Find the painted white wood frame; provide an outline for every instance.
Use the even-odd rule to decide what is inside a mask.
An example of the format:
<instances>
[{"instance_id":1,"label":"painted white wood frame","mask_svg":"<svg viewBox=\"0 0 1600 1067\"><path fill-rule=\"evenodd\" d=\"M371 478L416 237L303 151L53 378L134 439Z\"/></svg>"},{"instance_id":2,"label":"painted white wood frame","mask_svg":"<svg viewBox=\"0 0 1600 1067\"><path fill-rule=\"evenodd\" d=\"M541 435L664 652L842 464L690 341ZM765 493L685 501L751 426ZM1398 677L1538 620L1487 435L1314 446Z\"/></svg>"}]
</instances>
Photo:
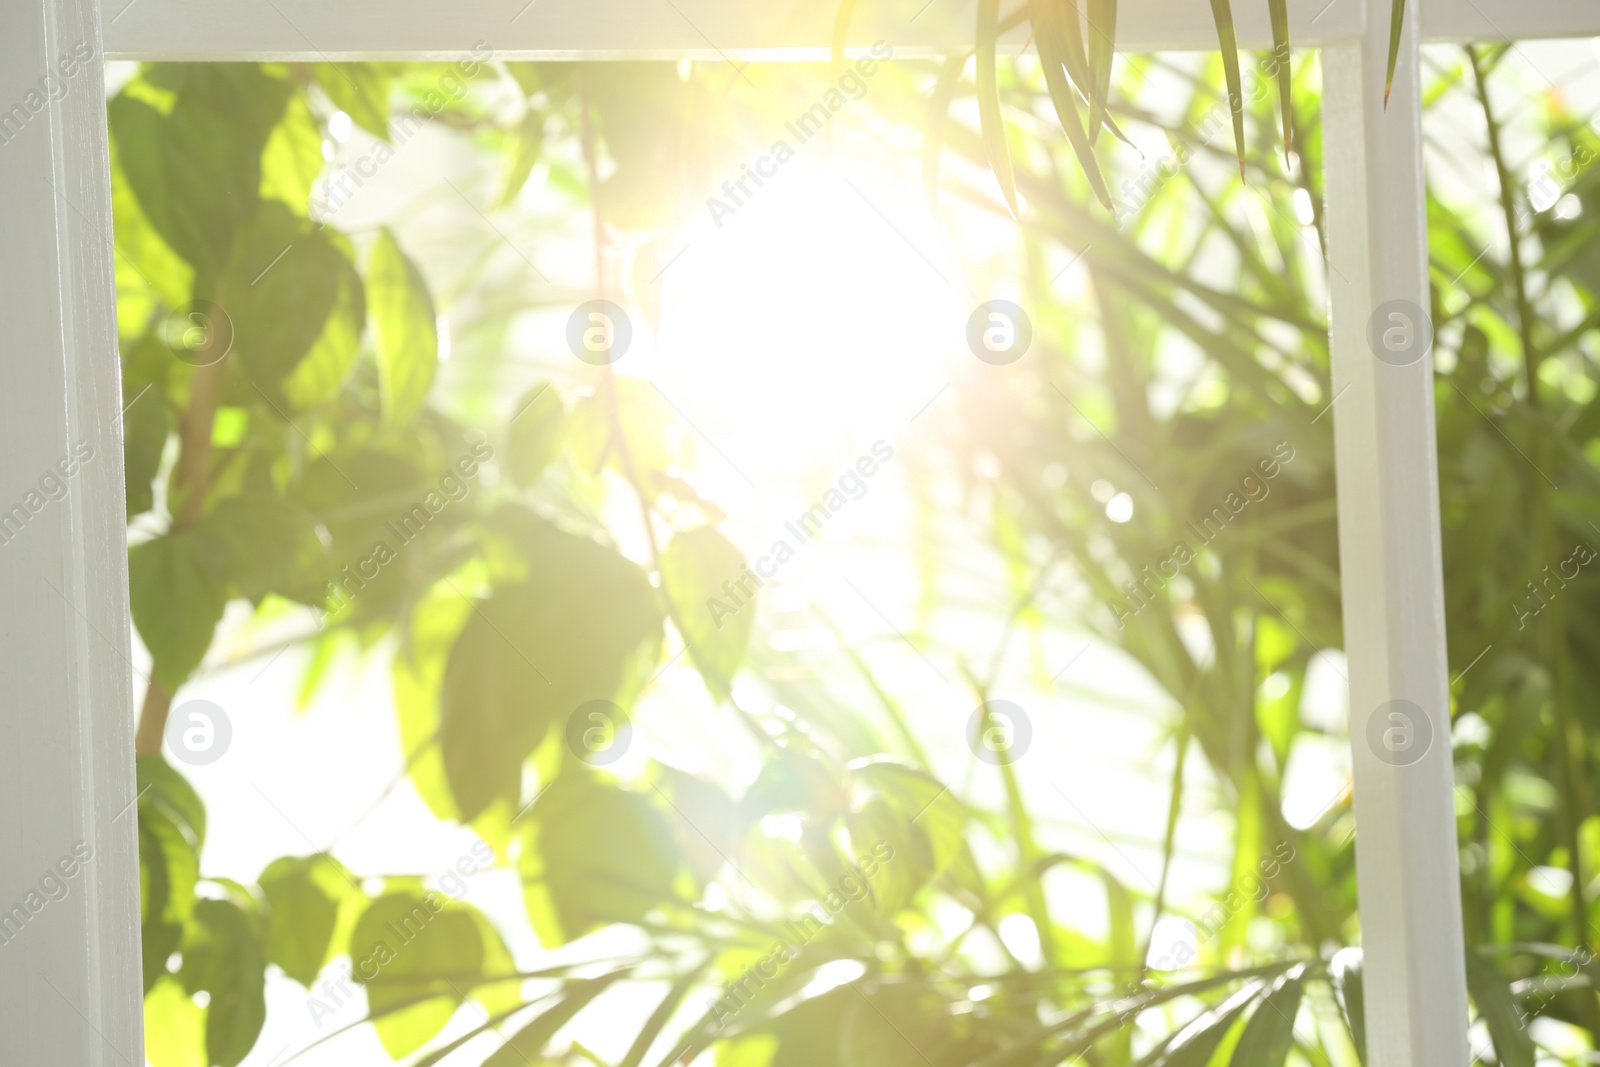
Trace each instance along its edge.
<instances>
[{"instance_id":1,"label":"painted white wood frame","mask_svg":"<svg viewBox=\"0 0 1600 1067\"><path fill-rule=\"evenodd\" d=\"M11 609L0 623L0 812L0 910L21 897L81 840L95 849L63 900L51 903L0 951L0 1064L142 1064L129 644L106 135L101 70L91 64L0 148L0 322L4 327L4 388L0 390L0 509L10 508L80 441L94 449L62 500L51 503L0 549L0 600ZM1360 902L1367 958L1366 1001L1371 1067L1464 1067L1470 1061L1450 766L1440 538L1430 359L1399 367L1377 361L1367 342L1368 317L1387 300L1427 305L1418 40L1484 40L1600 34L1600 12L1590 0L1412 0L1390 107L1380 100L1388 34L1388 0L1290 0L1296 45L1325 47L1327 195L1339 515L1355 760ZM501 58L816 58L825 54L833 4L808 0L779 9L738 0L209 0L85 0L9 0L0 10L0 114L20 101L77 41L87 42L110 58L207 60L461 57L482 40ZM859 5L853 44L885 39L906 57L967 46L973 23L969 0L867 0ZM1199 0L1123 0L1118 45L1126 50L1215 48L1209 5ZM1397 698L1417 705L1434 730L1426 756L1404 767L1380 758L1363 740L1372 715ZM1246 48L1268 45L1266 4L1238 0L1239 39Z\"/></svg>"},{"instance_id":2,"label":"painted white wood frame","mask_svg":"<svg viewBox=\"0 0 1600 1067\"><path fill-rule=\"evenodd\" d=\"M17 1067L143 1067L137 846L119 367L115 327L108 154L99 11L95 0L7 0L0 9L0 116L13 120L0 131L0 606L0 883L0 1063ZM26 120L18 128L12 108L21 106Z\"/></svg>"}]
</instances>

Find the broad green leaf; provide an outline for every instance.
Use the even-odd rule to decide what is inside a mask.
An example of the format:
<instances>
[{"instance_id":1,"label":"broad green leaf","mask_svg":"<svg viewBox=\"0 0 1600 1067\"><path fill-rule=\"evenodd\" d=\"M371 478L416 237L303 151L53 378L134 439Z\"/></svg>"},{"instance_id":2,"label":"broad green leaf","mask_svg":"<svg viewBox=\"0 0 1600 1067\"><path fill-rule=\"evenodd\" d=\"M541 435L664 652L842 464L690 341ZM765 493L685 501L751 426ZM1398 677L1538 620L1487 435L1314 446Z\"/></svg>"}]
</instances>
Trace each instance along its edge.
<instances>
[{"instance_id":1,"label":"broad green leaf","mask_svg":"<svg viewBox=\"0 0 1600 1067\"><path fill-rule=\"evenodd\" d=\"M1304 992L1304 982L1300 972L1292 972L1264 997L1247 1024L1230 1058L1231 1067L1282 1067L1294 1043L1294 1023Z\"/></svg>"},{"instance_id":2,"label":"broad green leaf","mask_svg":"<svg viewBox=\"0 0 1600 1067\"><path fill-rule=\"evenodd\" d=\"M528 526L524 545L529 567L528 579L478 602L451 653L441 692L441 749L451 788L464 819L471 820L498 799L514 806L520 796L521 765L550 729L563 730L570 716L587 701L616 699L630 669L648 638L659 640L661 618L650 583L638 566L601 545L537 521Z\"/></svg>"},{"instance_id":3,"label":"broad green leaf","mask_svg":"<svg viewBox=\"0 0 1600 1067\"><path fill-rule=\"evenodd\" d=\"M338 861L322 853L303 857L282 857L268 865L257 880L267 904L266 962L277 964L288 976L309 988L332 953L341 907L354 890Z\"/></svg>"},{"instance_id":4,"label":"broad green leaf","mask_svg":"<svg viewBox=\"0 0 1600 1067\"><path fill-rule=\"evenodd\" d=\"M389 93L393 73L385 63L339 63L325 62L313 64L318 84L337 107L348 114L354 123L384 141L388 141Z\"/></svg>"},{"instance_id":5,"label":"broad green leaf","mask_svg":"<svg viewBox=\"0 0 1600 1067\"><path fill-rule=\"evenodd\" d=\"M297 214L307 213L315 181L322 172L325 162L322 152L322 137L303 95L297 94L289 101L282 120L273 128L262 154L260 196L264 200L274 199L285 203Z\"/></svg>"},{"instance_id":6,"label":"broad green leaf","mask_svg":"<svg viewBox=\"0 0 1600 1067\"><path fill-rule=\"evenodd\" d=\"M108 105L108 119L123 174L154 230L196 270L197 287L208 293L226 259L235 231L256 213L261 182L261 153L290 96L290 85L251 64L156 65L146 68L140 80L156 89L143 99L127 88Z\"/></svg>"},{"instance_id":7,"label":"broad green leaf","mask_svg":"<svg viewBox=\"0 0 1600 1067\"><path fill-rule=\"evenodd\" d=\"M536 1063L551 1039L586 1006L627 972L618 971L598 978L569 982L555 1004L506 1040L502 1046L483 1062L483 1067L525 1067L530 1063Z\"/></svg>"},{"instance_id":8,"label":"broad green leaf","mask_svg":"<svg viewBox=\"0 0 1600 1067\"><path fill-rule=\"evenodd\" d=\"M406 1057L440 1032L463 1001L462 992L484 972L484 948L477 924L465 906L450 904L440 893L405 890L387 893L372 902L356 922L349 945L355 979L366 987L370 1014L378 1017L373 1024L387 1052L396 1060ZM414 1001L415 1005L396 1011L390 1010Z\"/></svg>"},{"instance_id":9,"label":"broad green leaf","mask_svg":"<svg viewBox=\"0 0 1600 1067\"><path fill-rule=\"evenodd\" d=\"M336 392L357 355L365 313L363 286L350 260L345 241L295 215L279 201L264 202L254 223L239 234L220 292L222 304L233 321L235 335L233 355L241 361L251 380L276 404L281 399L301 408L326 400Z\"/></svg>"},{"instance_id":10,"label":"broad green leaf","mask_svg":"<svg viewBox=\"0 0 1600 1067\"><path fill-rule=\"evenodd\" d=\"M327 553L319 537L313 516L285 498L263 494L247 494L222 500L194 531L215 554L213 570L234 594L258 603L270 593L311 605L321 604L329 567Z\"/></svg>"},{"instance_id":11,"label":"broad green leaf","mask_svg":"<svg viewBox=\"0 0 1600 1067\"><path fill-rule=\"evenodd\" d=\"M209 1067L205 1042L205 1010L198 1007L176 977L164 977L145 993L143 1005L144 1029L144 1058L151 1067Z\"/></svg>"},{"instance_id":12,"label":"broad green leaf","mask_svg":"<svg viewBox=\"0 0 1600 1067\"><path fill-rule=\"evenodd\" d=\"M390 230L382 229L372 245L367 264L366 290L379 372L383 416L386 426L403 425L423 406L434 378L438 361L437 319L428 286L413 262L404 254Z\"/></svg>"},{"instance_id":13,"label":"broad green leaf","mask_svg":"<svg viewBox=\"0 0 1600 1067\"><path fill-rule=\"evenodd\" d=\"M112 206L116 253L114 260L119 301L119 327L126 333L135 333L149 324L156 308L142 305L140 317L126 318L123 303L124 294L145 291L167 307L177 308L189 299L195 276L192 265L178 254L151 222L124 171L117 142L114 136L110 141Z\"/></svg>"},{"instance_id":14,"label":"broad green leaf","mask_svg":"<svg viewBox=\"0 0 1600 1067\"><path fill-rule=\"evenodd\" d=\"M931 848L935 872L941 871L959 856L963 848L967 817L965 809L948 788L925 772L891 760L875 759L852 765L851 769L858 783L875 794L882 796L909 825L914 825L926 837Z\"/></svg>"},{"instance_id":15,"label":"broad green leaf","mask_svg":"<svg viewBox=\"0 0 1600 1067\"><path fill-rule=\"evenodd\" d=\"M504 207L516 200L538 162L543 143L544 112L530 109L514 131L508 135L506 147L503 151L500 190L495 206Z\"/></svg>"},{"instance_id":16,"label":"broad green leaf","mask_svg":"<svg viewBox=\"0 0 1600 1067\"><path fill-rule=\"evenodd\" d=\"M507 470L515 484L524 488L532 485L548 465L561 453L567 422L567 412L563 400L547 381L532 388L517 401L508 429L509 447Z\"/></svg>"},{"instance_id":17,"label":"broad green leaf","mask_svg":"<svg viewBox=\"0 0 1600 1067\"><path fill-rule=\"evenodd\" d=\"M1493 963L1480 949L1470 949L1465 956L1468 989L1482 1019L1489 1030L1498 1063L1507 1067L1534 1067L1536 1058L1535 1049L1507 980Z\"/></svg>"},{"instance_id":18,"label":"broad green leaf","mask_svg":"<svg viewBox=\"0 0 1600 1067\"><path fill-rule=\"evenodd\" d=\"M525 816L527 839L520 866L530 918L542 944L549 949L564 944L606 923L639 921L661 902L676 898L675 885L680 864L665 820L663 815L641 795L600 784L587 771L576 769L562 775L538 799Z\"/></svg>"},{"instance_id":19,"label":"broad green leaf","mask_svg":"<svg viewBox=\"0 0 1600 1067\"><path fill-rule=\"evenodd\" d=\"M454 580L439 583L424 595L403 634L400 653L394 657L392 674L395 706L400 729L402 749L408 755L408 777L434 816L455 821L461 815L451 793L438 743L441 691L450 651L473 612L473 602L460 594ZM499 849L506 842L490 840Z\"/></svg>"},{"instance_id":20,"label":"broad green leaf","mask_svg":"<svg viewBox=\"0 0 1600 1067\"><path fill-rule=\"evenodd\" d=\"M705 778L661 764L655 785L678 818L668 820L668 825L698 885L702 887L712 881L727 864L737 848L745 827L738 806L718 784Z\"/></svg>"},{"instance_id":21,"label":"broad green leaf","mask_svg":"<svg viewBox=\"0 0 1600 1067\"><path fill-rule=\"evenodd\" d=\"M705 526L675 535L662 552L660 562L662 592L672 606L673 619L682 627L690 656L716 700L727 700L756 619L756 591L761 580L750 571L739 549L713 527Z\"/></svg>"},{"instance_id":22,"label":"broad green leaf","mask_svg":"<svg viewBox=\"0 0 1600 1067\"><path fill-rule=\"evenodd\" d=\"M174 693L202 661L226 603L225 589L211 569L209 550L194 532L169 534L129 548L130 597L132 616L141 638L152 655L154 674L169 691Z\"/></svg>"},{"instance_id":23,"label":"broad green leaf","mask_svg":"<svg viewBox=\"0 0 1600 1067\"><path fill-rule=\"evenodd\" d=\"M122 417L123 445L127 516L131 518L150 510L154 505L154 481L158 473L170 430L170 424L163 391L153 383L146 382L126 399L127 408ZM154 335L147 334L140 347L166 358L172 358ZM125 388L135 384L136 380L126 383Z\"/></svg>"},{"instance_id":24,"label":"broad green leaf","mask_svg":"<svg viewBox=\"0 0 1600 1067\"><path fill-rule=\"evenodd\" d=\"M151 808L165 813L197 850L203 846L206 834L207 819L205 805L192 785L182 774L162 757L153 755L139 755L136 761L136 776L141 808Z\"/></svg>"},{"instance_id":25,"label":"broad green leaf","mask_svg":"<svg viewBox=\"0 0 1600 1067\"><path fill-rule=\"evenodd\" d=\"M680 462L674 442L683 421L655 386L634 378L617 378L614 385L616 393L616 417L613 421L609 395L605 389L574 404L565 441L576 466L587 473L597 473L606 466L638 485L645 496L653 501L660 490L660 481Z\"/></svg>"},{"instance_id":26,"label":"broad green leaf","mask_svg":"<svg viewBox=\"0 0 1600 1067\"><path fill-rule=\"evenodd\" d=\"M1013 217L1020 215L1014 176L1001 109L996 70L996 60L999 14L999 0L978 0L977 47L977 95L982 136L990 165Z\"/></svg>"},{"instance_id":27,"label":"broad green leaf","mask_svg":"<svg viewBox=\"0 0 1600 1067\"><path fill-rule=\"evenodd\" d=\"M197 848L169 814L154 806L148 807L141 802L138 817L141 893L141 938L143 986L147 993L166 972L169 958L179 947L195 904L195 888L200 873Z\"/></svg>"},{"instance_id":28,"label":"broad green leaf","mask_svg":"<svg viewBox=\"0 0 1600 1067\"><path fill-rule=\"evenodd\" d=\"M193 919L185 935L181 976L185 990L191 994L204 990L209 996L205 1027L207 1056L215 1067L234 1067L251 1051L265 1021L265 960L257 930L257 919L229 900L204 899L196 902Z\"/></svg>"}]
</instances>

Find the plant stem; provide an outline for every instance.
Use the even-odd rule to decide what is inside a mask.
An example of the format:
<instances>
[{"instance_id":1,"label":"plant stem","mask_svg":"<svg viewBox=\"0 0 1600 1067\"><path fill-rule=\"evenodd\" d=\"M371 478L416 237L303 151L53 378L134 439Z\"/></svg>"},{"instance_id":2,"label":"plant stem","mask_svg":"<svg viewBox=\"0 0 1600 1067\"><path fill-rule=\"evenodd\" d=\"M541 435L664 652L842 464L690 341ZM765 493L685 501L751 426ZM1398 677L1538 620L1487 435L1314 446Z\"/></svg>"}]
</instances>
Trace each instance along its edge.
<instances>
[{"instance_id":1,"label":"plant stem","mask_svg":"<svg viewBox=\"0 0 1600 1067\"><path fill-rule=\"evenodd\" d=\"M177 509L168 534L180 533L194 526L202 516L210 488L213 426L227 361L225 354L220 358L196 367L191 383L189 401L178 420L180 448L172 483ZM153 675L149 681L136 731L135 750L138 755L159 755L174 694ZM208 357L217 341L216 331L210 331L201 353ZM215 300L219 313L224 314L222 292L219 287Z\"/></svg>"}]
</instances>

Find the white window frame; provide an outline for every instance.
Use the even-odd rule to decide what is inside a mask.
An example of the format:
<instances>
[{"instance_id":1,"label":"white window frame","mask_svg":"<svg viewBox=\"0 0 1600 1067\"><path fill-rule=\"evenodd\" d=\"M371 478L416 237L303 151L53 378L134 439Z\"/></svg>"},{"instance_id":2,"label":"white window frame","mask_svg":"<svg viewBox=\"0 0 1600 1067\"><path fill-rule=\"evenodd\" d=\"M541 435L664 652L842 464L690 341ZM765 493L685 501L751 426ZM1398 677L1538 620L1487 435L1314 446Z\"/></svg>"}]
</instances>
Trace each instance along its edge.
<instances>
[{"instance_id":1,"label":"white window frame","mask_svg":"<svg viewBox=\"0 0 1600 1067\"><path fill-rule=\"evenodd\" d=\"M457 59L482 40L502 58L816 58L826 53L831 4L767 5L736 0L320 0L106 0L8 0L0 10L0 114L19 102L31 110L26 129L0 146L0 323L5 345L0 407L0 516L76 445L93 449L62 500L47 505L0 553L0 812L0 917L81 841L94 850L62 900L49 903L12 942L0 945L0 1062L21 1065L143 1065L132 696L120 420L125 399L120 395L103 69L88 63L34 113L27 95L75 44L91 44L95 57L198 60ZM1600 13L1591 0L1410 0L1391 103L1382 106L1389 0L1290 0L1295 44L1325 48L1325 156L1339 525L1354 757L1358 873L1371 1067L1462 1067L1470 1062L1451 767L1431 357L1402 368L1377 362L1366 341L1368 316L1387 300L1428 306L1426 233L1421 155L1419 42L1600 35ZM856 38L889 41L901 55L941 52L970 41L971 4L945 0L868 0L858 6ZM1126 50L1215 48L1214 30L1205 0L1123 0L1118 45ZM1422 761L1400 768L1379 760L1361 740L1373 711L1395 698L1426 708L1436 740ZM1270 44L1265 2L1236 0L1239 39L1246 48Z\"/></svg>"}]
</instances>

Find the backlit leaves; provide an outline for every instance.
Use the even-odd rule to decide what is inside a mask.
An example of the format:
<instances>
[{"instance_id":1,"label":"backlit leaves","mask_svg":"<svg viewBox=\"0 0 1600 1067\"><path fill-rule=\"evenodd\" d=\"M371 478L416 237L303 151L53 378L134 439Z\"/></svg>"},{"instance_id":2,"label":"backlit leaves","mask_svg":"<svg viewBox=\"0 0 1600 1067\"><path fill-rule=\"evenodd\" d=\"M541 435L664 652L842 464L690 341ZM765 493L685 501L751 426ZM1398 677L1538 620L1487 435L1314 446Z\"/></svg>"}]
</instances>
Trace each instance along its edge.
<instances>
[{"instance_id":1,"label":"backlit leaves","mask_svg":"<svg viewBox=\"0 0 1600 1067\"><path fill-rule=\"evenodd\" d=\"M705 526L676 535L661 553L662 589L681 628L691 658L717 699L726 699L755 621L756 578L750 574L740 551L713 527Z\"/></svg>"},{"instance_id":2,"label":"backlit leaves","mask_svg":"<svg viewBox=\"0 0 1600 1067\"><path fill-rule=\"evenodd\" d=\"M439 346L434 309L426 284L415 264L403 253L390 230L381 230L368 255L366 289L377 358L384 419L388 425L404 424L424 403L436 372Z\"/></svg>"},{"instance_id":3,"label":"backlit leaves","mask_svg":"<svg viewBox=\"0 0 1600 1067\"><path fill-rule=\"evenodd\" d=\"M452 651L442 687L440 742L446 773L463 818L473 819L498 799L515 807L520 796L521 764L554 725L558 730L583 702L616 698L648 639L659 641L661 616L647 578L636 565L599 544L536 521L526 526L527 579L478 601Z\"/></svg>"},{"instance_id":4,"label":"backlit leaves","mask_svg":"<svg viewBox=\"0 0 1600 1067\"><path fill-rule=\"evenodd\" d=\"M187 679L205 655L226 602L226 592L211 563L208 548L197 533L174 533L131 547L129 554L130 599L134 623L152 656L154 673L171 692Z\"/></svg>"},{"instance_id":5,"label":"backlit leaves","mask_svg":"<svg viewBox=\"0 0 1600 1067\"><path fill-rule=\"evenodd\" d=\"M607 923L640 921L662 901L674 897L680 861L663 814L642 795L607 786L580 768L561 775L522 818L528 825L521 867L530 918L542 944L549 948L563 944Z\"/></svg>"}]
</instances>

